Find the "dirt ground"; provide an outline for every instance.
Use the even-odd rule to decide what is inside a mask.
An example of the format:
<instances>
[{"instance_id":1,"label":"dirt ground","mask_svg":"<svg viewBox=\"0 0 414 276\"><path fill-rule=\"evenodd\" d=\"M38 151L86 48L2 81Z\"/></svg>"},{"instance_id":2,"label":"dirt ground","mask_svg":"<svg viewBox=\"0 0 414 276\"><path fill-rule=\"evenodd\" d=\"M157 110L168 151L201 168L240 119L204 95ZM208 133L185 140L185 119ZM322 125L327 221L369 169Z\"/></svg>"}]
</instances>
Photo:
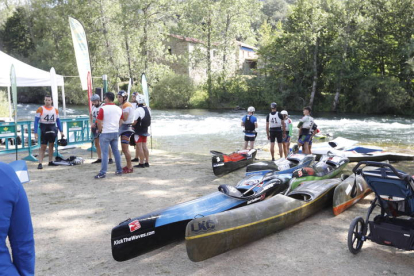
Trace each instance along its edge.
<instances>
[{"instance_id":1,"label":"dirt ground","mask_svg":"<svg viewBox=\"0 0 414 276\"><path fill-rule=\"evenodd\" d=\"M36 275L200 275L413 275L414 263L414 252L408 252L375 244L367 241L358 255L352 255L347 249L347 234L349 225L354 217L359 216L365 217L372 194L355 206L338 216L333 216L332 209L327 209L289 228L247 245L199 263L193 263L188 259L185 247L185 241L176 242L144 255L125 262L117 262L112 259L110 237L111 229L124 220L199 197L214 192L220 184L235 184L245 175L242 169L219 178L213 175L211 165L211 157L207 155L184 154L178 155L155 149L151 153L151 168L135 169L134 173L115 177L115 165L109 165L109 171L105 179L96 180L92 177L99 172L100 166L91 163L96 157L92 159L84 147L61 152L65 158L74 155L83 157L85 161L84 165L51 167L45 166L43 170L37 170L37 163L28 162L31 181L24 185L29 198L35 234L36 250ZM414 174L414 161L397 163L396 167ZM269 152L259 151L257 159L269 159ZM2 162L14 161L15 155L0 156ZM350 165L348 171L354 166Z\"/></svg>"}]
</instances>

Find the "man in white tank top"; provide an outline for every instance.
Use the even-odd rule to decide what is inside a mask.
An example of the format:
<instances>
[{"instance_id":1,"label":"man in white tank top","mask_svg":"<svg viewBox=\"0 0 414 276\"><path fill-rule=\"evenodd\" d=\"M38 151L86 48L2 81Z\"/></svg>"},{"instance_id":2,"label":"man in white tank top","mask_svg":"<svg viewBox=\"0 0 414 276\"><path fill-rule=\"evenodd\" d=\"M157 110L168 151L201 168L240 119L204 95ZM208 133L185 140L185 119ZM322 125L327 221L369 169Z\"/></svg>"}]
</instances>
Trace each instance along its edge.
<instances>
[{"instance_id":1,"label":"man in white tank top","mask_svg":"<svg viewBox=\"0 0 414 276\"><path fill-rule=\"evenodd\" d=\"M282 145L283 140L286 136L285 125L283 115L277 111L277 105L274 101L270 106L272 112L268 114L266 118L266 130L268 139L270 142L270 150L272 161L275 161L274 152L275 142L279 143L278 144L279 154L282 159L283 155L283 143Z\"/></svg>"},{"instance_id":2,"label":"man in white tank top","mask_svg":"<svg viewBox=\"0 0 414 276\"><path fill-rule=\"evenodd\" d=\"M100 109L96 120L98 128L98 133L100 133L99 139L101 147L102 157L101 169L99 173L95 176L96 179L105 178L107 170L109 145L111 146L113 155L115 159L116 167L115 175L122 175L121 157L118 148L118 134L120 121L122 118L122 112L121 108L117 106L113 103L115 96L113 92L107 92L104 96L104 100L105 104Z\"/></svg>"}]
</instances>

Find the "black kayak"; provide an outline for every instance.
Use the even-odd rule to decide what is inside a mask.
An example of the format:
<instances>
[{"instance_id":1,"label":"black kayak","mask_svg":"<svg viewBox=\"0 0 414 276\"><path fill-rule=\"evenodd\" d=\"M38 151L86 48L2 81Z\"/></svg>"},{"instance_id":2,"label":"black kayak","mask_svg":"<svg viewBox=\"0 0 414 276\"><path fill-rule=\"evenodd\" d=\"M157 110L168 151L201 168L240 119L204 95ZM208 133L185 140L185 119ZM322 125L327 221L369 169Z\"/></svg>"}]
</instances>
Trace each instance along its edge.
<instances>
[{"instance_id":1,"label":"black kayak","mask_svg":"<svg viewBox=\"0 0 414 276\"><path fill-rule=\"evenodd\" d=\"M224 185L219 185L219 191L191 201L186 202L167 208L155 211L132 219L128 219L112 229L111 238L112 256L117 261L125 261L166 245L176 240L184 239L186 226L189 221L196 218L218 213L259 202L287 190L292 174L281 174L279 175L270 173L263 176L248 176L240 181L236 186ZM206 227L202 225L199 227Z\"/></svg>"},{"instance_id":2,"label":"black kayak","mask_svg":"<svg viewBox=\"0 0 414 276\"><path fill-rule=\"evenodd\" d=\"M213 173L217 176L223 175L251 164L254 160L257 153L256 149L249 150L251 151L245 150L237 151L230 154L225 154L221 152L211 150L210 152L213 156L212 157L212 163Z\"/></svg>"}]
</instances>

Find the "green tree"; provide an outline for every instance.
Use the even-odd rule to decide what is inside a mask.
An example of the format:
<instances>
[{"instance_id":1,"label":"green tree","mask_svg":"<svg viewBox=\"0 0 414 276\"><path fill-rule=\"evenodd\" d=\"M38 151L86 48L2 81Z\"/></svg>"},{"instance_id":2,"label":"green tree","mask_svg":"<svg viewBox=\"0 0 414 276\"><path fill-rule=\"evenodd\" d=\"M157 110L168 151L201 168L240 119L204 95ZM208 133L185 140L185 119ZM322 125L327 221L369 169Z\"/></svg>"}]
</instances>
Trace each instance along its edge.
<instances>
[{"instance_id":1,"label":"green tree","mask_svg":"<svg viewBox=\"0 0 414 276\"><path fill-rule=\"evenodd\" d=\"M32 24L32 19L30 15L24 7L18 7L15 11L12 16L8 18L6 22L3 30L0 34L0 37L6 52L27 58L35 46L33 42L33 37L31 28Z\"/></svg>"}]
</instances>

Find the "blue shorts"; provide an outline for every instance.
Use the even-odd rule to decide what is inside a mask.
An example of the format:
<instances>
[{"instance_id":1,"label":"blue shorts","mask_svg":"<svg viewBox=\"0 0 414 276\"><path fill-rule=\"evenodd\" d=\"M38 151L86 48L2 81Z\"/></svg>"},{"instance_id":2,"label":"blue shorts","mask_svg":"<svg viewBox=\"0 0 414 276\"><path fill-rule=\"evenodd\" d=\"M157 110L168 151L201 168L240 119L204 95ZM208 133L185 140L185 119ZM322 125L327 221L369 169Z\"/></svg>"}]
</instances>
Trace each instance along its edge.
<instances>
[{"instance_id":1,"label":"blue shorts","mask_svg":"<svg viewBox=\"0 0 414 276\"><path fill-rule=\"evenodd\" d=\"M311 134L306 134L308 135L301 135L298 140L298 143L302 145L306 143L309 143L311 140Z\"/></svg>"},{"instance_id":2,"label":"blue shorts","mask_svg":"<svg viewBox=\"0 0 414 276\"><path fill-rule=\"evenodd\" d=\"M288 134L286 137L282 139L282 143L290 143L290 138L291 138Z\"/></svg>"}]
</instances>

